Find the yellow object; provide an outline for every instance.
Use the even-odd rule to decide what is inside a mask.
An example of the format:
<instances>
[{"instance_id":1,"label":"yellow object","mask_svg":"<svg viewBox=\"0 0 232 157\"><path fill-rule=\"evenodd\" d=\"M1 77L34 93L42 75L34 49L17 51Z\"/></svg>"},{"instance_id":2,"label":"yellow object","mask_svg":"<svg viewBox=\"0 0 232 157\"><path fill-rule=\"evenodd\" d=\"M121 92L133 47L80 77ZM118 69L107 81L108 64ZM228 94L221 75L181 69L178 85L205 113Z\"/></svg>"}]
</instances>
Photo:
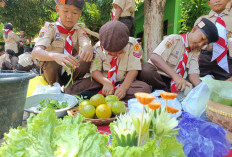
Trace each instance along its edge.
<instances>
[{"instance_id":1,"label":"yellow object","mask_svg":"<svg viewBox=\"0 0 232 157\"><path fill-rule=\"evenodd\" d=\"M124 114L126 110L125 104L121 101L116 101L112 104L111 108L114 115L120 115L121 113Z\"/></svg>"},{"instance_id":2,"label":"yellow object","mask_svg":"<svg viewBox=\"0 0 232 157\"><path fill-rule=\"evenodd\" d=\"M111 109L109 106L105 104L103 104L99 105L96 109L96 115L99 119L104 118L110 118L112 114Z\"/></svg>"},{"instance_id":3,"label":"yellow object","mask_svg":"<svg viewBox=\"0 0 232 157\"><path fill-rule=\"evenodd\" d=\"M83 106L87 105L91 105L89 100L85 100L81 102L79 106L79 111Z\"/></svg>"},{"instance_id":4,"label":"yellow object","mask_svg":"<svg viewBox=\"0 0 232 157\"><path fill-rule=\"evenodd\" d=\"M35 78L31 79L30 79L28 87L27 96L28 97L32 95L37 86L37 85L41 85L48 86L48 83L44 80L43 76L36 76Z\"/></svg>"},{"instance_id":5,"label":"yellow object","mask_svg":"<svg viewBox=\"0 0 232 157\"><path fill-rule=\"evenodd\" d=\"M94 106L90 105L86 105L84 106L79 110L80 114L81 114L86 118L93 118L94 117L96 112Z\"/></svg>"},{"instance_id":6,"label":"yellow object","mask_svg":"<svg viewBox=\"0 0 232 157\"><path fill-rule=\"evenodd\" d=\"M93 96L90 98L90 102L92 106L93 105L95 107L99 106L101 104L106 104L104 96L100 94L97 94Z\"/></svg>"}]
</instances>

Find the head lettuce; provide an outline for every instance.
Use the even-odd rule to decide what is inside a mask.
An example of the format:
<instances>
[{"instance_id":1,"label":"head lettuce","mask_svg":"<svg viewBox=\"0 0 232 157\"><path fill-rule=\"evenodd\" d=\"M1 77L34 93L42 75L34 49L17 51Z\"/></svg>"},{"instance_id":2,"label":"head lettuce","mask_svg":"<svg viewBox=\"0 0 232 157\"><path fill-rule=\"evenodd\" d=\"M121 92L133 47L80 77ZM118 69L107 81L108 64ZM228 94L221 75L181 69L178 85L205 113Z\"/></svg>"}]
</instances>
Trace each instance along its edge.
<instances>
[{"instance_id":1,"label":"head lettuce","mask_svg":"<svg viewBox=\"0 0 232 157\"><path fill-rule=\"evenodd\" d=\"M89 123L82 123L84 119L83 116L79 115L75 118L66 116L63 120L56 118L54 110L48 109L35 116L31 116L28 120L27 124L27 128L23 128L19 127L16 129L11 129L9 133L4 135L4 139L5 141L2 145L0 149L0 156L13 157L36 157L40 156L49 157L60 157L85 156L86 153L90 157L99 157L104 156L105 152L108 150L106 146L108 137L105 135L101 135L95 131L97 131L97 127Z\"/></svg>"}]
</instances>

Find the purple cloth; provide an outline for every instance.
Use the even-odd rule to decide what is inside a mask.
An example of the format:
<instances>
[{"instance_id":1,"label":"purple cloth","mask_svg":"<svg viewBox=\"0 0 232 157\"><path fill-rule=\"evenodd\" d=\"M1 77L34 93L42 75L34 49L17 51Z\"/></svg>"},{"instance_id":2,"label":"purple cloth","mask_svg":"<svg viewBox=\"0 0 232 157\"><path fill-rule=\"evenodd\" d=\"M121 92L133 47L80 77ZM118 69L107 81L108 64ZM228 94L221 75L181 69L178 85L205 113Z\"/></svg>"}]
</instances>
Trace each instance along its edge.
<instances>
[{"instance_id":1,"label":"purple cloth","mask_svg":"<svg viewBox=\"0 0 232 157\"><path fill-rule=\"evenodd\" d=\"M177 135L178 140L184 145L183 148L185 155L189 157L223 157L229 153L230 149L230 145L228 141L225 136L226 132L222 127L216 124L209 122L207 122L186 112L182 113L182 118L179 122L178 129L179 135Z\"/></svg>"}]
</instances>

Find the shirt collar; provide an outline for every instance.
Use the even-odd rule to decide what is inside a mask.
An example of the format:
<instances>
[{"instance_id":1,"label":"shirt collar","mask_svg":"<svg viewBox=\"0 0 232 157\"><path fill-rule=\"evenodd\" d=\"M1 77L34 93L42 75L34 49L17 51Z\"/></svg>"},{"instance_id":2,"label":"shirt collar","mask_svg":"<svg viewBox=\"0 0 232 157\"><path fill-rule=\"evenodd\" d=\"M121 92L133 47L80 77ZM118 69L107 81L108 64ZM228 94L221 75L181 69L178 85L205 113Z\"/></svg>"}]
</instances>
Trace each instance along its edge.
<instances>
[{"instance_id":1,"label":"shirt collar","mask_svg":"<svg viewBox=\"0 0 232 157\"><path fill-rule=\"evenodd\" d=\"M211 10L209 14L209 17L213 17L216 13L217 14L215 11ZM225 13L223 14L227 15L229 14L229 12L226 8L224 11L219 14Z\"/></svg>"}]
</instances>

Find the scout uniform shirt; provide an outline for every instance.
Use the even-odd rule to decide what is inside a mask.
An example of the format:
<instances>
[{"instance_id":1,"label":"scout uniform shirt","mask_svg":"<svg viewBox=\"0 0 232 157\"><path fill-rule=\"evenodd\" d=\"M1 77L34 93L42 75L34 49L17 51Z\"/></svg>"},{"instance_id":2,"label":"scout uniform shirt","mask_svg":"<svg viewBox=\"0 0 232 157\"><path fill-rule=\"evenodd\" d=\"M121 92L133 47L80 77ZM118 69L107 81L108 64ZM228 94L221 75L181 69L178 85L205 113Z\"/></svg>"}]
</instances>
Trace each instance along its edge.
<instances>
[{"instance_id":1,"label":"scout uniform shirt","mask_svg":"<svg viewBox=\"0 0 232 157\"><path fill-rule=\"evenodd\" d=\"M33 65L34 61L35 62L37 61L33 59L31 54L28 52L26 52L24 53L20 55L19 55L18 59L19 58L18 64L19 64L24 67L26 67L32 65Z\"/></svg>"},{"instance_id":2,"label":"scout uniform shirt","mask_svg":"<svg viewBox=\"0 0 232 157\"><path fill-rule=\"evenodd\" d=\"M54 51L60 53L64 53L65 42L68 35L69 34L63 34L59 32L55 22L53 23L46 22L45 25L40 31L38 40L36 42L35 46L42 46L46 47L46 51ZM84 30L84 25L82 24L77 24L79 23L75 24L72 30L75 29L77 29L76 30L72 36L73 45L73 49L77 52L73 51L73 55L77 55L75 54L79 52L79 47L82 47L87 45L91 45L90 41L87 35Z\"/></svg>"},{"instance_id":3,"label":"scout uniform shirt","mask_svg":"<svg viewBox=\"0 0 232 157\"><path fill-rule=\"evenodd\" d=\"M135 0L113 0L113 4L117 4L122 10L122 12L120 16L121 17L125 17L129 16L134 17L135 4ZM115 11L113 8L113 16L115 16Z\"/></svg>"},{"instance_id":4,"label":"scout uniform shirt","mask_svg":"<svg viewBox=\"0 0 232 157\"><path fill-rule=\"evenodd\" d=\"M179 63L181 60L183 55L186 51L185 47L184 47L181 35L177 35L173 34L174 35L167 36L158 46L153 52L154 53L160 55L169 66L170 66L175 72L177 68ZM189 55L187 65L186 67L188 68L188 74L200 74L198 62L198 57L199 53L197 51L193 51L189 53ZM158 68L158 73L159 73L168 77L170 77L165 73L159 69ZM185 46L188 47L188 42L186 37L186 39ZM152 64L153 64L149 58L148 62Z\"/></svg>"},{"instance_id":5,"label":"scout uniform shirt","mask_svg":"<svg viewBox=\"0 0 232 157\"><path fill-rule=\"evenodd\" d=\"M119 61L117 74L116 78L116 82L123 81L126 76L127 72L133 70L141 70L141 62L140 60L142 56L142 49L135 38L130 37L129 40L129 42L124 49L123 48L124 53L118 55L118 61ZM94 47L95 58L92 62L91 67L90 69L91 73L96 70L98 70L102 72L105 77L107 77L108 71L109 71L111 67L110 63L113 57L114 56L108 55L108 52L101 47L103 46L100 46L100 42L98 42Z\"/></svg>"},{"instance_id":6,"label":"scout uniform shirt","mask_svg":"<svg viewBox=\"0 0 232 157\"><path fill-rule=\"evenodd\" d=\"M223 21L224 21L226 25L227 35L227 39L231 38L232 36L232 12L229 12L226 8L222 13L225 15L221 17ZM194 25L196 25L200 22L202 18L206 18L213 22L215 25L216 23L217 16L213 16L217 13L212 10L211 10L209 14L210 15L204 15L198 18L195 23ZM213 49L213 43L212 43L208 45L203 47L202 50L211 51L212 53ZM232 57L232 53L230 50L229 53L230 57ZM229 42L228 45L229 47Z\"/></svg>"},{"instance_id":7,"label":"scout uniform shirt","mask_svg":"<svg viewBox=\"0 0 232 157\"><path fill-rule=\"evenodd\" d=\"M14 51L16 53L18 53L18 49L17 42L21 41L20 40L20 38L12 31L11 30L8 34L8 36L6 39L5 34L3 35L5 43L5 51L8 49L10 49Z\"/></svg>"}]
</instances>

